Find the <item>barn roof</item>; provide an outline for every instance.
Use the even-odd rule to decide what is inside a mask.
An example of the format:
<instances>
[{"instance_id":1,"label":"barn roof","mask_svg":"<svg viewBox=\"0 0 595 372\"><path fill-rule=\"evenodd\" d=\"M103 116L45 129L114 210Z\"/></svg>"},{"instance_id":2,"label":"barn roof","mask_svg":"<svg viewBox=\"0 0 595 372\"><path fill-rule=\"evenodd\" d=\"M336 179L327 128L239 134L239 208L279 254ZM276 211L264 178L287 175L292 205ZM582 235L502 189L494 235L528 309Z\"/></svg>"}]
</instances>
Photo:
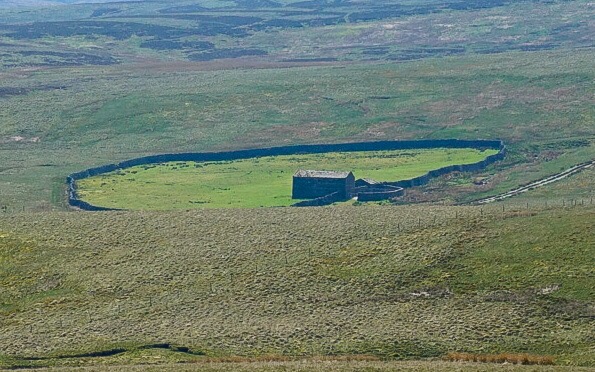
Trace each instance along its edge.
<instances>
[{"instance_id":1,"label":"barn roof","mask_svg":"<svg viewBox=\"0 0 595 372\"><path fill-rule=\"evenodd\" d=\"M343 179L347 178L352 172L335 171L331 171L309 170L298 170L294 175L294 177L305 178L324 178Z\"/></svg>"}]
</instances>

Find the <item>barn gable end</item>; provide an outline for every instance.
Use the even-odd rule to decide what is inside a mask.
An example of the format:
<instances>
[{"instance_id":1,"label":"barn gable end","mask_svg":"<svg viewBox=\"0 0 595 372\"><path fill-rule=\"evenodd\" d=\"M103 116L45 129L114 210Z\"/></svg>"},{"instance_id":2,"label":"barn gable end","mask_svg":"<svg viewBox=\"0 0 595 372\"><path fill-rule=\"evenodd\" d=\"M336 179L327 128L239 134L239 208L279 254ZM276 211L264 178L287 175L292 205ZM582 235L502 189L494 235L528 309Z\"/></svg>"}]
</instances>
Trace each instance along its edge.
<instances>
[{"instance_id":1,"label":"barn gable end","mask_svg":"<svg viewBox=\"0 0 595 372\"><path fill-rule=\"evenodd\" d=\"M352 172L325 171L313 170L298 170L293 177L292 199L310 199L317 198L337 192L342 199L348 199L353 195L355 187L355 178Z\"/></svg>"}]
</instances>

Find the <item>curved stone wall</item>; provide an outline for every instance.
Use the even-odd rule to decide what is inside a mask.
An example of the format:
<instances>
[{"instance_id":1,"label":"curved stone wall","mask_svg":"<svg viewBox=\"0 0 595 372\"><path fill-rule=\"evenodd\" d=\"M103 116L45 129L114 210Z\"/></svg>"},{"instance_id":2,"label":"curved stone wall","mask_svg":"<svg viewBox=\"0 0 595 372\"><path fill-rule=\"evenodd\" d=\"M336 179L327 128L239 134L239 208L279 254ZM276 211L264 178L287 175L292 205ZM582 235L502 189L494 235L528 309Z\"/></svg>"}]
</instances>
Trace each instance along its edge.
<instances>
[{"instance_id":1,"label":"curved stone wall","mask_svg":"<svg viewBox=\"0 0 595 372\"><path fill-rule=\"evenodd\" d=\"M69 205L85 210L96 211L115 209L95 206L79 199L76 190L76 181L82 179L118 170L140 165L179 161L220 161L244 159L257 157L334 152L376 151L387 150L449 148L499 149L498 153L490 156L479 162L471 164L450 166L431 171L425 175L408 180L382 183L387 185L406 188L425 184L432 178L454 171L474 171L482 169L488 165L504 158L507 149L501 140L474 140L438 139L436 140L414 140L363 142L331 144L299 145L243 150L218 152L183 153L163 154L147 156L124 161L119 163L90 168L82 171L70 174L67 178L68 192L68 201Z\"/></svg>"},{"instance_id":2,"label":"curved stone wall","mask_svg":"<svg viewBox=\"0 0 595 372\"><path fill-rule=\"evenodd\" d=\"M376 184L374 185L366 186L356 189L357 199L359 201L365 202L370 201L378 201L385 200L405 195L404 194L404 187L398 187L386 184Z\"/></svg>"},{"instance_id":3,"label":"curved stone wall","mask_svg":"<svg viewBox=\"0 0 595 372\"><path fill-rule=\"evenodd\" d=\"M381 183L399 187L408 188L427 184L432 179L455 171L464 172L473 172L478 171L497 161L502 160L505 156L505 147L503 146L498 153L487 157L483 160L475 163L460 165L453 165L433 170L421 176L410 179L393 182L385 182Z\"/></svg>"}]
</instances>

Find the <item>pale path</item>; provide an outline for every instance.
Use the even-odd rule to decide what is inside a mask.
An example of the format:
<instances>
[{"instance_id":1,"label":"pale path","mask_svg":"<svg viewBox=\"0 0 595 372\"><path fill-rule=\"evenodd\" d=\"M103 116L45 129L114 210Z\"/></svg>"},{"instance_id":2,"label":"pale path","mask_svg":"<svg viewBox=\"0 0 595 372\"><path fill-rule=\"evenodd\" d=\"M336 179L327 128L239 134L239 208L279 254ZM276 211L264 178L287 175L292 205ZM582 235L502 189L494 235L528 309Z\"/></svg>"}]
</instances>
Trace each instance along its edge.
<instances>
[{"instance_id":1,"label":"pale path","mask_svg":"<svg viewBox=\"0 0 595 372\"><path fill-rule=\"evenodd\" d=\"M485 204L505 199L528 191L563 179L591 167L595 166L595 160L594 160L576 165L564 171L534 182L498 195L474 201L471 203Z\"/></svg>"}]
</instances>

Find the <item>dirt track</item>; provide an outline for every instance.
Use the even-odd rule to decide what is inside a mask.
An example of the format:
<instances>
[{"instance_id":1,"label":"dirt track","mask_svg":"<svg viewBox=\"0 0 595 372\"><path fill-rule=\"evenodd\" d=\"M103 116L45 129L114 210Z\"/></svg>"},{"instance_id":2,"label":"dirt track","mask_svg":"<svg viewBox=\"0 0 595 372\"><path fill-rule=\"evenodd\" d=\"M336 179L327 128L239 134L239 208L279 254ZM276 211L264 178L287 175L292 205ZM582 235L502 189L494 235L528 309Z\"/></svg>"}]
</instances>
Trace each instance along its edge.
<instances>
[{"instance_id":1,"label":"dirt track","mask_svg":"<svg viewBox=\"0 0 595 372\"><path fill-rule=\"evenodd\" d=\"M528 191L563 179L591 167L595 166L595 160L578 164L564 171L520 187L498 195L474 201L473 204L485 204L505 199Z\"/></svg>"}]
</instances>

